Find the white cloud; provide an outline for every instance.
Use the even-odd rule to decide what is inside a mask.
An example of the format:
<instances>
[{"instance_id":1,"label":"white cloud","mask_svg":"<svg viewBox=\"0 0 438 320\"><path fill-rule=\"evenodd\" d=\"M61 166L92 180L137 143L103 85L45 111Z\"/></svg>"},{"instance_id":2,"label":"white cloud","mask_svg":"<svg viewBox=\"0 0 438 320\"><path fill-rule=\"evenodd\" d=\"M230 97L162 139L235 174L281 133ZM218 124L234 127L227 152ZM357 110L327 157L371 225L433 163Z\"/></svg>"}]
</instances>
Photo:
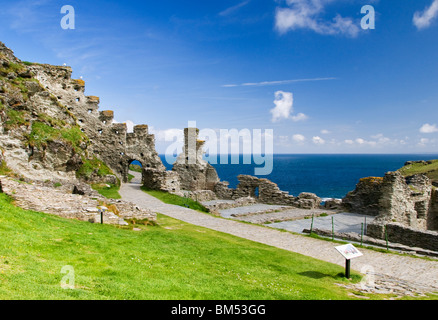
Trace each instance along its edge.
<instances>
[{"instance_id":1,"label":"white cloud","mask_svg":"<svg viewBox=\"0 0 438 320\"><path fill-rule=\"evenodd\" d=\"M358 138L354 141L356 141L356 143L360 144L364 144L367 142L365 140L361 138Z\"/></svg>"},{"instance_id":2,"label":"white cloud","mask_svg":"<svg viewBox=\"0 0 438 320\"><path fill-rule=\"evenodd\" d=\"M347 144L351 145L355 143L354 142L353 140L345 140L344 142Z\"/></svg>"},{"instance_id":3,"label":"white cloud","mask_svg":"<svg viewBox=\"0 0 438 320\"><path fill-rule=\"evenodd\" d=\"M316 144L321 145L325 144L325 140L318 136L316 136L312 138L313 143Z\"/></svg>"},{"instance_id":4,"label":"white cloud","mask_svg":"<svg viewBox=\"0 0 438 320\"><path fill-rule=\"evenodd\" d=\"M126 121L125 122L127 127L127 131L128 133L132 133L134 131L134 127L135 125L133 121L129 120L128 120Z\"/></svg>"},{"instance_id":5,"label":"white cloud","mask_svg":"<svg viewBox=\"0 0 438 320\"><path fill-rule=\"evenodd\" d=\"M275 122L281 119L287 119L290 117L291 113L293 110L293 94L289 92L278 91L275 93L275 97L274 104L277 106L269 111L272 113L272 121Z\"/></svg>"},{"instance_id":6,"label":"white cloud","mask_svg":"<svg viewBox=\"0 0 438 320\"><path fill-rule=\"evenodd\" d=\"M247 0L228 8L224 10L219 13L220 16L228 16L236 12L241 8L247 5L250 1L251 0Z\"/></svg>"},{"instance_id":7,"label":"white cloud","mask_svg":"<svg viewBox=\"0 0 438 320\"><path fill-rule=\"evenodd\" d=\"M328 130L324 129L320 131L322 135L323 134L328 134L332 133Z\"/></svg>"},{"instance_id":8,"label":"white cloud","mask_svg":"<svg viewBox=\"0 0 438 320\"><path fill-rule=\"evenodd\" d=\"M434 0L430 6L428 7L422 12L417 11L414 15L413 20L414 25L419 29L424 29L430 26L432 22L438 15L438 0Z\"/></svg>"},{"instance_id":9,"label":"white cloud","mask_svg":"<svg viewBox=\"0 0 438 320\"><path fill-rule=\"evenodd\" d=\"M431 125L429 124L425 124L420 128L420 132L423 133L434 133L438 132L438 128L437 128L436 124Z\"/></svg>"},{"instance_id":10,"label":"white cloud","mask_svg":"<svg viewBox=\"0 0 438 320\"><path fill-rule=\"evenodd\" d=\"M304 120L308 119L308 116L302 113L298 113L296 116L292 116L291 119L296 122L300 121L304 121Z\"/></svg>"},{"instance_id":11,"label":"white cloud","mask_svg":"<svg viewBox=\"0 0 438 320\"><path fill-rule=\"evenodd\" d=\"M298 113L297 115L292 116L293 110L293 105L294 101L293 94L294 93L281 91L277 91L275 94L275 99L274 101L275 107L269 111L272 113L272 123L282 119L290 119L296 122L305 120L309 117L302 113Z\"/></svg>"},{"instance_id":12,"label":"white cloud","mask_svg":"<svg viewBox=\"0 0 438 320\"><path fill-rule=\"evenodd\" d=\"M292 139L296 142L303 142L307 139L302 135L300 134L296 134L292 136Z\"/></svg>"},{"instance_id":13,"label":"white cloud","mask_svg":"<svg viewBox=\"0 0 438 320\"><path fill-rule=\"evenodd\" d=\"M286 80L274 81L267 81L251 83L234 84L230 84L222 85L222 87L228 88L246 86L260 86L279 85L302 82L321 81L335 80L338 79L333 77L330 77L326 78L319 78L299 79Z\"/></svg>"},{"instance_id":14,"label":"white cloud","mask_svg":"<svg viewBox=\"0 0 438 320\"><path fill-rule=\"evenodd\" d=\"M156 129L152 126L150 127L149 128L149 132L150 134L154 134L155 136L156 141L164 142L168 142L175 141L176 137L176 141L183 142L184 140L184 134L183 130L174 128L162 130L158 129Z\"/></svg>"},{"instance_id":15,"label":"white cloud","mask_svg":"<svg viewBox=\"0 0 438 320\"><path fill-rule=\"evenodd\" d=\"M338 14L332 21L325 21L320 18L320 15L324 10L327 4L335 1L333 0L287 0L288 8L276 8L275 27L281 33L285 33L291 30L302 29L309 29L320 34L330 35L341 34L352 37L356 37L360 29L358 25L350 18L344 18Z\"/></svg>"},{"instance_id":16,"label":"white cloud","mask_svg":"<svg viewBox=\"0 0 438 320\"><path fill-rule=\"evenodd\" d=\"M422 138L418 144L418 146L423 147L427 146L427 145L430 141L430 140L426 138Z\"/></svg>"}]
</instances>

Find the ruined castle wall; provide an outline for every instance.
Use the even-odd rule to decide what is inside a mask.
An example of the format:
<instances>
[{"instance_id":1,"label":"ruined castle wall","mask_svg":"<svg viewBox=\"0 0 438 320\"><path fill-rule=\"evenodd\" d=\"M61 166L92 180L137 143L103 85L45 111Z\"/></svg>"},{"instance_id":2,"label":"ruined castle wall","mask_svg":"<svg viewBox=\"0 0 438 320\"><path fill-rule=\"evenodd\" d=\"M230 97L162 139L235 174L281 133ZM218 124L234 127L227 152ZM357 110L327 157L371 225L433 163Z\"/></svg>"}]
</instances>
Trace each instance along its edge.
<instances>
[{"instance_id":1,"label":"ruined castle wall","mask_svg":"<svg viewBox=\"0 0 438 320\"><path fill-rule=\"evenodd\" d=\"M431 192L431 198L429 210L429 213L427 217L427 229L429 230L438 231L438 190L434 187Z\"/></svg>"},{"instance_id":2,"label":"ruined castle wall","mask_svg":"<svg viewBox=\"0 0 438 320\"><path fill-rule=\"evenodd\" d=\"M297 208L310 209L318 208L321 202L321 199L313 193L301 193L297 198L287 192L280 190L277 184L267 179L246 175L239 175L238 177L239 183L235 189L228 188L228 182L222 182L216 185L215 192L219 199L239 199L249 197L255 198L258 202L267 204L286 205L297 207Z\"/></svg>"},{"instance_id":3,"label":"ruined castle wall","mask_svg":"<svg viewBox=\"0 0 438 320\"><path fill-rule=\"evenodd\" d=\"M174 165L172 170L178 173L180 177L181 189L189 191L208 190L213 191L217 183L220 181L216 171L208 162L203 159L204 150L203 149L204 141L198 140L198 136L199 130L196 128L184 128L184 135L185 138L183 152L178 157Z\"/></svg>"},{"instance_id":4,"label":"ruined castle wall","mask_svg":"<svg viewBox=\"0 0 438 320\"><path fill-rule=\"evenodd\" d=\"M149 134L147 126L136 126L133 133L128 133L126 124L120 123L114 123L114 113L110 110L99 111L99 107L100 99L95 96L85 96L85 82L80 79L71 79L72 69L69 67L56 67L48 65L35 65L31 67L37 78L43 86L59 100L75 117L83 132L89 137L92 142L88 149L90 158L95 155L106 163L115 173L120 179L127 181L129 163L138 159L144 168L153 169L160 171L165 171L165 168L160 159L155 149L155 140L153 135Z\"/></svg>"},{"instance_id":5,"label":"ruined castle wall","mask_svg":"<svg viewBox=\"0 0 438 320\"><path fill-rule=\"evenodd\" d=\"M387 224L369 224L367 227L367 235L374 238L385 240L387 236L389 242L397 243L406 245L412 247L417 247L426 249L434 251L438 251L438 232L420 230L403 225L399 223L389 223ZM386 225L386 231L384 230Z\"/></svg>"},{"instance_id":6,"label":"ruined castle wall","mask_svg":"<svg viewBox=\"0 0 438 320\"><path fill-rule=\"evenodd\" d=\"M380 207L379 202L382 195L382 188L383 178L377 177L362 178L357 185L355 190L348 193L342 202L343 207L348 211L363 214L374 216L378 216L380 213Z\"/></svg>"}]
</instances>

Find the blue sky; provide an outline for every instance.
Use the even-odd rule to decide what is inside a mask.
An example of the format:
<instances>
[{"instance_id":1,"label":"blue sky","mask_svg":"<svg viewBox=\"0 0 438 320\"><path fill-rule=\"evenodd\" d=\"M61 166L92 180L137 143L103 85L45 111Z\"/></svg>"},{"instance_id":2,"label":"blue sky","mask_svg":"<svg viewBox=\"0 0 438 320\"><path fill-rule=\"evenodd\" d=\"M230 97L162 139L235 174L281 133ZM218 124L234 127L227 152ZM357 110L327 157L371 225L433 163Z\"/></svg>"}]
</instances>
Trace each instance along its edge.
<instances>
[{"instance_id":1,"label":"blue sky","mask_svg":"<svg viewBox=\"0 0 438 320\"><path fill-rule=\"evenodd\" d=\"M157 149L161 154L170 143L164 138L187 127L188 121L195 121L200 129L273 129L274 153L438 153L438 0L406 0L402 1L380 0L273 0L145 1L19 0L15 1L0 1L0 39L22 60L61 65L65 63L73 68L75 78L82 76L86 83L86 94L101 96L100 110L114 109L116 121L149 125L156 137ZM75 30L61 29L61 7L71 4L75 11ZM371 5L375 10L375 29L361 29L361 7Z\"/></svg>"}]
</instances>

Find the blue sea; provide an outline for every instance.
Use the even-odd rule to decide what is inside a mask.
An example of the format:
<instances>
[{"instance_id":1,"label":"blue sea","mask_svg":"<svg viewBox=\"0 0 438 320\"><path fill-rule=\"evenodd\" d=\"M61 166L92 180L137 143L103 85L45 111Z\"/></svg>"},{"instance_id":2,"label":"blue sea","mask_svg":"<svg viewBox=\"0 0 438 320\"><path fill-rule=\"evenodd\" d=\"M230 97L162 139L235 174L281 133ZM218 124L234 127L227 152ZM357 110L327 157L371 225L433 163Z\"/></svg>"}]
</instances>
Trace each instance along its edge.
<instances>
[{"instance_id":1,"label":"blue sea","mask_svg":"<svg viewBox=\"0 0 438 320\"><path fill-rule=\"evenodd\" d=\"M360 178L371 176L382 176L389 171L394 171L402 167L406 161L438 159L438 154L411 154L371 155L319 154L280 154L274 155L273 170L271 175L257 177L266 178L278 184L281 190L286 191L295 196L303 192L312 192L323 198L342 198L350 191L354 190ZM238 164L212 164L216 169L221 180L230 182L230 187L235 188L238 183L237 176L241 174L254 175L254 168L258 165L243 165L242 156ZM166 162L165 155L161 155L162 163L170 170L173 165Z\"/></svg>"}]
</instances>

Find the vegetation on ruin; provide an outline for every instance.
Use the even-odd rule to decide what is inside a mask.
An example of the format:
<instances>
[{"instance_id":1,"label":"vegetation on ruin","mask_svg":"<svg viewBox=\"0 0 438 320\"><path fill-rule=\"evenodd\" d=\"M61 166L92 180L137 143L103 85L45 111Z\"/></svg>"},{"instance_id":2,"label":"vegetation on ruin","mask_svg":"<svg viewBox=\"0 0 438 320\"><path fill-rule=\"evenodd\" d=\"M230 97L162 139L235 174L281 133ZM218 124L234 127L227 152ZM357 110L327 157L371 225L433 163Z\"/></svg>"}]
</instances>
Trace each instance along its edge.
<instances>
[{"instance_id":1,"label":"vegetation on ruin","mask_svg":"<svg viewBox=\"0 0 438 320\"><path fill-rule=\"evenodd\" d=\"M424 174L433 180L438 180L438 160L431 160L430 163L413 163L403 167L398 171L405 177L410 176L417 174Z\"/></svg>"},{"instance_id":2,"label":"vegetation on ruin","mask_svg":"<svg viewBox=\"0 0 438 320\"><path fill-rule=\"evenodd\" d=\"M91 175L96 175L99 177L103 177L107 175L114 175L113 171L102 161L96 157L95 156L91 159L88 159L84 158L83 163L76 173L77 178L82 178L89 179L93 176Z\"/></svg>"},{"instance_id":3,"label":"vegetation on ruin","mask_svg":"<svg viewBox=\"0 0 438 320\"><path fill-rule=\"evenodd\" d=\"M60 120L53 120L54 122L52 124L40 121L34 121L32 124L31 131L27 138L28 138L28 145L33 148L46 149L49 141L62 141L70 145L76 153L80 154L82 153L81 144L86 142L88 139L78 126L68 126L58 127L58 124L54 124Z\"/></svg>"},{"instance_id":4,"label":"vegetation on ruin","mask_svg":"<svg viewBox=\"0 0 438 320\"><path fill-rule=\"evenodd\" d=\"M139 165L134 164L130 164L129 166L129 170L136 172L142 173L142 167Z\"/></svg>"},{"instance_id":5,"label":"vegetation on ruin","mask_svg":"<svg viewBox=\"0 0 438 320\"><path fill-rule=\"evenodd\" d=\"M5 161L0 161L0 175L8 176L12 176L14 175L12 170L7 166Z\"/></svg>"},{"instance_id":6,"label":"vegetation on ruin","mask_svg":"<svg viewBox=\"0 0 438 320\"><path fill-rule=\"evenodd\" d=\"M118 185L106 183L100 183L98 184L92 184L91 187L103 196L109 199L121 199L121 195L119 194L120 186Z\"/></svg>"},{"instance_id":7,"label":"vegetation on ruin","mask_svg":"<svg viewBox=\"0 0 438 320\"><path fill-rule=\"evenodd\" d=\"M383 181L383 177L364 177L366 178L361 178L360 181L362 183L371 184L378 183L382 183Z\"/></svg>"},{"instance_id":8,"label":"vegetation on ruin","mask_svg":"<svg viewBox=\"0 0 438 320\"><path fill-rule=\"evenodd\" d=\"M6 112L6 121L4 121L3 125L5 130L7 131L20 127L20 126L29 125L28 113L25 111L19 111L9 108L7 108L5 114Z\"/></svg>"},{"instance_id":9,"label":"vegetation on ruin","mask_svg":"<svg viewBox=\"0 0 438 320\"><path fill-rule=\"evenodd\" d=\"M209 213L209 210L200 203L187 197L182 197L177 195L162 191L156 190L152 190L143 186L141 188L143 191L167 204L171 204L189 208L195 210L205 213Z\"/></svg>"}]
</instances>

